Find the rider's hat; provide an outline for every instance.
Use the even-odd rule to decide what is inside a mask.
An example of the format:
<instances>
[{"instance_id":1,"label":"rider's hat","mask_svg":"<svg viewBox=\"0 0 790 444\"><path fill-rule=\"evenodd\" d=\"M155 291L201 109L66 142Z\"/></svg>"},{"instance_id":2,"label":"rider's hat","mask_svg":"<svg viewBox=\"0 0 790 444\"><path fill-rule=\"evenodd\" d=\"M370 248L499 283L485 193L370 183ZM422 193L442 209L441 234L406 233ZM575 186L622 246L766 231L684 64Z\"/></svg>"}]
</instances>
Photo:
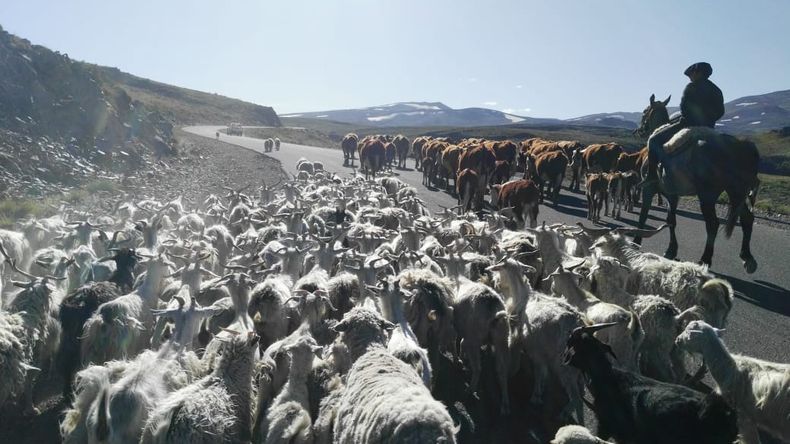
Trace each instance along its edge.
<instances>
[{"instance_id":1,"label":"rider's hat","mask_svg":"<svg viewBox=\"0 0 790 444\"><path fill-rule=\"evenodd\" d=\"M684 75L688 76L693 73L700 73L703 77L708 78L712 73L712 68L710 64L706 62L699 62L691 65L684 71Z\"/></svg>"}]
</instances>

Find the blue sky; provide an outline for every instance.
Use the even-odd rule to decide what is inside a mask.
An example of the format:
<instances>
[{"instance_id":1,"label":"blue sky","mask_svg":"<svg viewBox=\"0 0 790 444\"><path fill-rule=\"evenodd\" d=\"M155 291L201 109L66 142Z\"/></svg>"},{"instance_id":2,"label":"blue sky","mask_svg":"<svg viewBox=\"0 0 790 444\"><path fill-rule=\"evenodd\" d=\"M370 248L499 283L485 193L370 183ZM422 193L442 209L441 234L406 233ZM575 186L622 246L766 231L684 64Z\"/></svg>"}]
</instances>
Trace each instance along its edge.
<instances>
[{"instance_id":1,"label":"blue sky","mask_svg":"<svg viewBox=\"0 0 790 444\"><path fill-rule=\"evenodd\" d=\"M723 89L726 99L790 88L790 0L486 0L266 0L93 0L1 0L0 24L8 31L81 60L112 66L147 78L272 106L280 113L369 106L400 101L440 101L452 107L484 106L529 116L568 118L596 112L642 110L653 92L662 99L671 93L676 105L686 80L681 71L692 62L706 60L714 66L713 80Z\"/></svg>"}]
</instances>

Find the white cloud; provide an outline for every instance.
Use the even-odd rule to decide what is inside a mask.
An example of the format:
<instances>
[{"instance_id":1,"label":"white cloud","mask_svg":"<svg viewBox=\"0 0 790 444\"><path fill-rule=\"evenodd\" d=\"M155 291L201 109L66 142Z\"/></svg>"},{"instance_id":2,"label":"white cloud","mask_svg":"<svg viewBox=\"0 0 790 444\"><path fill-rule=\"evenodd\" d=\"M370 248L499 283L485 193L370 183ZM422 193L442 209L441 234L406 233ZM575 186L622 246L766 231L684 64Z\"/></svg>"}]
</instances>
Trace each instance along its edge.
<instances>
[{"instance_id":1,"label":"white cloud","mask_svg":"<svg viewBox=\"0 0 790 444\"><path fill-rule=\"evenodd\" d=\"M476 82L479 80L475 77L470 77L466 79L468 81L466 82L472 83Z\"/></svg>"},{"instance_id":2,"label":"white cloud","mask_svg":"<svg viewBox=\"0 0 790 444\"><path fill-rule=\"evenodd\" d=\"M486 101L488 102L483 102L483 105L488 106L496 106L497 104L497 102L493 101Z\"/></svg>"},{"instance_id":3,"label":"white cloud","mask_svg":"<svg viewBox=\"0 0 790 444\"><path fill-rule=\"evenodd\" d=\"M523 85L519 85L521 84L517 85L514 87L517 89L522 89L523 87Z\"/></svg>"}]
</instances>

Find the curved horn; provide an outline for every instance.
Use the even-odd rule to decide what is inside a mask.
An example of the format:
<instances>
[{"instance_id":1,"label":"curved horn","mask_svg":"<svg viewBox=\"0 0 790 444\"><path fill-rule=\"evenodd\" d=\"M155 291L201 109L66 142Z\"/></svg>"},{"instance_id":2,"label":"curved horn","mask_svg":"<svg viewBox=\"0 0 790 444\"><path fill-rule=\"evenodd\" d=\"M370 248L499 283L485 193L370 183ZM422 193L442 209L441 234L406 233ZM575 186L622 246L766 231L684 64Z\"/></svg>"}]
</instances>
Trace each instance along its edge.
<instances>
[{"instance_id":1,"label":"curved horn","mask_svg":"<svg viewBox=\"0 0 790 444\"><path fill-rule=\"evenodd\" d=\"M238 271L248 271L249 269L248 267L232 264L234 265L228 264L221 264L221 267L225 269L233 270Z\"/></svg>"},{"instance_id":2,"label":"curved horn","mask_svg":"<svg viewBox=\"0 0 790 444\"><path fill-rule=\"evenodd\" d=\"M592 334L603 329L618 325L618 323L616 322L610 322L608 323L601 323L588 326L578 327L582 330L580 331L586 332Z\"/></svg>"},{"instance_id":3,"label":"curved horn","mask_svg":"<svg viewBox=\"0 0 790 444\"><path fill-rule=\"evenodd\" d=\"M648 238L653 236L669 226L667 224L662 224L661 226L655 229L645 229L627 228L623 227L614 229L615 232L621 234L635 237Z\"/></svg>"},{"instance_id":4,"label":"curved horn","mask_svg":"<svg viewBox=\"0 0 790 444\"><path fill-rule=\"evenodd\" d=\"M582 222L577 222L576 225L581 228L584 233L592 237L599 237L607 234L615 230L611 228L593 228L585 226Z\"/></svg>"}]
</instances>

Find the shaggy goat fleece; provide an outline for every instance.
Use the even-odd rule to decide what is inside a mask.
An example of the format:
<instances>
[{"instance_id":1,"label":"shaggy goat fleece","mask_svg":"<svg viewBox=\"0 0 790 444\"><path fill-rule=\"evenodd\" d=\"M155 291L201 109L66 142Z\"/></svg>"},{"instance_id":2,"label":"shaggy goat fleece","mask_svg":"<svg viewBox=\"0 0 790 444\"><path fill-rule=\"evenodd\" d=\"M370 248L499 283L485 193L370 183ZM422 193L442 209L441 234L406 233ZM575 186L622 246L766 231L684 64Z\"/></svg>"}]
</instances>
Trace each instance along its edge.
<instances>
[{"instance_id":1,"label":"shaggy goat fleece","mask_svg":"<svg viewBox=\"0 0 790 444\"><path fill-rule=\"evenodd\" d=\"M371 350L356 360L348 375L347 385L338 406L334 432L334 442L343 444L378 443L454 443L456 430L453 422L444 405L434 399L413 368L383 350Z\"/></svg>"}]
</instances>

